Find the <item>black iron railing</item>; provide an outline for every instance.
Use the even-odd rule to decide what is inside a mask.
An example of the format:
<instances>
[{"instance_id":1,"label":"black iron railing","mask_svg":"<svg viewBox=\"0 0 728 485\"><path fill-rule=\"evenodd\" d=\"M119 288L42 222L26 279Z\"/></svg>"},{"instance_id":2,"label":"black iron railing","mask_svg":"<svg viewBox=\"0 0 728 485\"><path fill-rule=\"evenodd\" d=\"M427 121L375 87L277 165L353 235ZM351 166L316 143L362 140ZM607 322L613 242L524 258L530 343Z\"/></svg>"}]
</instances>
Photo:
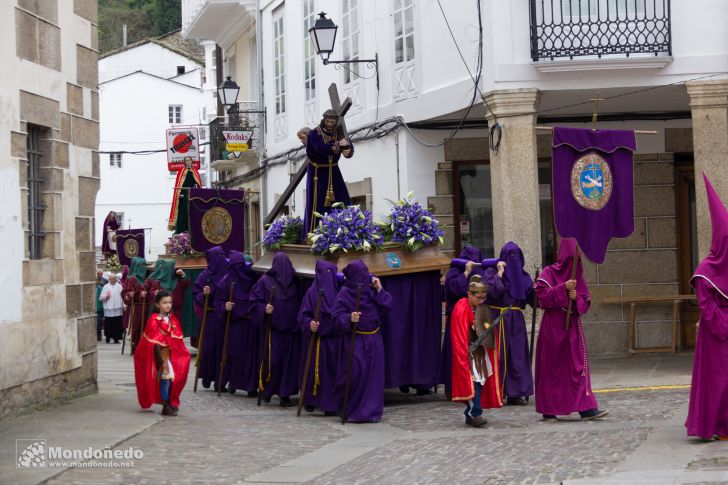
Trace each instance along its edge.
<instances>
[{"instance_id":1,"label":"black iron railing","mask_svg":"<svg viewBox=\"0 0 728 485\"><path fill-rule=\"evenodd\" d=\"M254 102L241 102L230 107L225 116L221 116L212 121L209 126L210 130L210 140L211 160L216 160L234 158L235 154L240 152L228 152L226 149L227 141L225 137L225 132L239 132L247 137L247 151L258 149L262 142L261 137L264 126L264 111L258 110L258 103Z\"/></svg>"},{"instance_id":2,"label":"black iron railing","mask_svg":"<svg viewBox=\"0 0 728 485\"><path fill-rule=\"evenodd\" d=\"M645 54L671 54L670 0L530 0L530 13L531 56L534 61L546 59L568 58L572 59L579 56L591 56Z\"/></svg>"}]
</instances>

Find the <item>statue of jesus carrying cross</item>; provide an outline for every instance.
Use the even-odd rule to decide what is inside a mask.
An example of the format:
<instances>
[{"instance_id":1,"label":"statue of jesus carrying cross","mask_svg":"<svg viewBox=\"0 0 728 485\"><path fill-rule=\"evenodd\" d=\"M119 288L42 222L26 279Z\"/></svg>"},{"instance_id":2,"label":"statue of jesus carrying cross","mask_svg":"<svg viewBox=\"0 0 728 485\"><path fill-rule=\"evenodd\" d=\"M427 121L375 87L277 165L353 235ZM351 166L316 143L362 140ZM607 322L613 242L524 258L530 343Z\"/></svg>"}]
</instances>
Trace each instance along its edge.
<instances>
[{"instance_id":1,"label":"statue of jesus carrying cross","mask_svg":"<svg viewBox=\"0 0 728 485\"><path fill-rule=\"evenodd\" d=\"M349 139L344 120L344 115L351 105L351 101L348 97L341 106L335 84L332 84L329 90L333 108L325 111L321 123L309 132L306 144L307 164L306 174L307 178L306 187L306 206L303 229L305 241L309 232L313 231L317 224L315 212L322 214L328 211L334 203L339 202L349 205L350 200L347 188L338 165L339 157L351 158L355 150Z\"/></svg>"}]
</instances>

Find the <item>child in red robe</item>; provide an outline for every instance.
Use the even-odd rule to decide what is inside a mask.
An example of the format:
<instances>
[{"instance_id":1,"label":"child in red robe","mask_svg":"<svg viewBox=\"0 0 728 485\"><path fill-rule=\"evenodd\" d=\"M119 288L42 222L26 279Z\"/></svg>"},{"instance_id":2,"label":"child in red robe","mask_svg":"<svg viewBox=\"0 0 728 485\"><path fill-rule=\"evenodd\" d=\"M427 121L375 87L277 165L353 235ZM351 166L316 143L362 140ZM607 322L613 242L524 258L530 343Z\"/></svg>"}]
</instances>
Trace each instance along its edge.
<instances>
[{"instance_id":1,"label":"child in red robe","mask_svg":"<svg viewBox=\"0 0 728 485\"><path fill-rule=\"evenodd\" d=\"M159 312L151 315L148 320L134 356L135 376L139 405L146 410L154 403L163 404L162 415L176 416L179 408L181 392L186 383L190 362L190 354L185 345L179 320L172 314L172 297L168 291L162 290L156 292L153 303Z\"/></svg>"},{"instance_id":2,"label":"child in red robe","mask_svg":"<svg viewBox=\"0 0 728 485\"><path fill-rule=\"evenodd\" d=\"M502 407L502 398L500 390L498 361L495 357L495 350L491 348L484 349L471 360L469 353L469 345L476 337L474 308L480 307L484 313L483 305L487 294L487 286L481 282L480 275L475 275L470 278L467 296L459 300L454 307L451 316L452 370L452 401L464 402L466 408L464 412L466 424L475 427L483 426L488 422L482 415L483 409ZM489 324L485 323L485 329Z\"/></svg>"}]
</instances>

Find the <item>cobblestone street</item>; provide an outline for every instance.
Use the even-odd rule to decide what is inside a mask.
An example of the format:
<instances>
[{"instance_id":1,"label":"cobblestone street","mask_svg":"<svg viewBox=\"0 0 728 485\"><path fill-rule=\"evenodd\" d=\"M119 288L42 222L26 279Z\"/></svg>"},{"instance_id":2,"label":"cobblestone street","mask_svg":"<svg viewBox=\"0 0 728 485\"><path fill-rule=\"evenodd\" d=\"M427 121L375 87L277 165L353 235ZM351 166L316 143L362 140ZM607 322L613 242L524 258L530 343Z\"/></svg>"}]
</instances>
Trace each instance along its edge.
<instances>
[{"instance_id":1,"label":"cobblestone street","mask_svg":"<svg viewBox=\"0 0 728 485\"><path fill-rule=\"evenodd\" d=\"M703 443L686 438L683 424L689 391L684 384L690 355L677 356L662 368L672 369L654 373L658 383L672 379L676 385L650 390L635 388L628 390L603 389L597 393L600 406L611 411L607 420L581 423L575 418L544 424L532 404L486 412L490 424L481 430L464 426L460 405L447 402L441 394L424 397L388 391L384 419L379 424L340 424L336 418L327 418L315 413L296 418L294 408L282 409L274 402L257 408L256 401L239 394L219 396L201 388L194 395L190 379L178 417L163 418L155 411L139 411L134 388L131 358L119 355L119 346L99 346L99 396L79 399L111 402L104 419L108 434L95 426L105 413L69 414L69 420L77 419L77 431L99 439L109 436L108 444L124 450L129 447L144 451L143 459L135 460L134 468L50 470L44 477L39 470L14 470L3 452L2 483L32 483L48 478L51 484L144 483L456 483L646 483L720 483L728 480L728 442ZM34 438L23 434L44 413L70 413L76 403L19 417L1 432L5 446L16 438ZM603 363L595 363L595 386L614 381L614 369ZM633 361L634 374L624 373L624 380L636 379L639 368L654 366L654 357ZM55 428L46 437L49 445L70 446ZM121 433L115 441L109 435Z\"/></svg>"}]
</instances>

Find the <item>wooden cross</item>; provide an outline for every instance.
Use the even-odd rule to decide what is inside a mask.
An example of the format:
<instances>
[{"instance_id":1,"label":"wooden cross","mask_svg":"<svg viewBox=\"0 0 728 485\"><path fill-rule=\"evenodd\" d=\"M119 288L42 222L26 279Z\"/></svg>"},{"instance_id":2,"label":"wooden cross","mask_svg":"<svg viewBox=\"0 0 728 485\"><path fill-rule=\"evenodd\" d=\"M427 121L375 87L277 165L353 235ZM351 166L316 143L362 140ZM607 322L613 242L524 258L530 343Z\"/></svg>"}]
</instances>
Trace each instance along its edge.
<instances>
[{"instance_id":1,"label":"wooden cross","mask_svg":"<svg viewBox=\"0 0 728 485\"><path fill-rule=\"evenodd\" d=\"M339 115L337 125L337 139L348 138L348 133L345 122L345 115L353 104L349 96L341 103L336 84L332 83L328 89L329 96L332 109ZM268 215L264 218L264 225L271 224L279 214L283 207L305 176L307 168L307 163L303 163Z\"/></svg>"},{"instance_id":2,"label":"wooden cross","mask_svg":"<svg viewBox=\"0 0 728 485\"><path fill-rule=\"evenodd\" d=\"M598 115L599 105L599 101L602 101L606 99L600 98L599 97L599 92L597 92L595 98L592 98L588 100L590 101L594 101L595 103L594 111L592 117L592 129L596 131L596 126Z\"/></svg>"}]
</instances>

